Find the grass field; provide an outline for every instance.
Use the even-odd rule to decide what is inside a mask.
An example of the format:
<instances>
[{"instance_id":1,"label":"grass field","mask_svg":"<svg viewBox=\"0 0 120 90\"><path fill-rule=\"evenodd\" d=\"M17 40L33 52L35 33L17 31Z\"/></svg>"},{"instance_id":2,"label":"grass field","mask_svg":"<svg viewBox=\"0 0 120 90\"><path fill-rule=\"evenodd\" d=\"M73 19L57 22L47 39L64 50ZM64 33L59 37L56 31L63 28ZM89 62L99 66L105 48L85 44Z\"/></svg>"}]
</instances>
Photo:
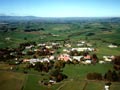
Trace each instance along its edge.
<instances>
[{"instance_id":1,"label":"grass field","mask_svg":"<svg viewBox=\"0 0 120 90\"><path fill-rule=\"evenodd\" d=\"M80 80L84 80L87 74L87 73L92 72L96 72L104 74L104 73L108 71L108 69L112 69L112 64L98 64L94 65L66 65L66 66L63 71L63 73L64 73L68 76L70 77L68 78L77 78L78 79L79 77Z\"/></svg>"},{"instance_id":2,"label":"grass field","mask_svg":"<svg viewBox=\"0 0 120 90\"><path fill-rule=\"evenodd\" d=\"M24 83L25 77L25 75L20 73L9 72L5 71L0 71L0 90L22 90L22 87Z\"/></svg>"},{"instance_id":3,"label":"grass field","mask_svg":"<svg viewBox=\"0 0 120 90\"><path fill-rule=\"evenodd\" d=\"M34 72L33 70L28 73L29 74L25 74L14 72L4 71L0 71L0 90L103 90L105 82L103 81L92 81L86 80L86 74L90 72L95 72L102 73L103 76L109 69L112 69L112 64L108 63L109 64L104 64L88 65L69 65L67 64L63 70L63 73L67 75L68 77L68 78L59 83L56 84L51 86L46 86L39 83L39 81L44 80L48 81L48 74L46 73L45 72L43 76L42 73L44 72L32 73ZM112 90L118 90L120 85L119 83L112 82L111 89Z\"/></svg>"},{"instance_id":4,"label":"grass field","mask_svg":"<svg viewBox=\"0 0 120 90\"><path fill-rule=\"evenodd\" d=\"M56 90L60 85L61 84L57 84L49 87L50 86L46 86L39 84L39 80L40 81L46 78L46 77L43 76L43 78L41 75L37 75L31 74L32 75L27 75L26 78L26 82L24 86L24 89L22 90Z\"/></svg>"},{"instance_id":5,"label":"grass field","mask_svg":"<svg viewBox=\"0 0 120 90\"><path fill-rule=\"evenodd\" d=\"M43 43L55 41L60 40L64 41L69 41L76 46L76 43L81 40L84 40L92 44L95 49L96 47L98 51L92 52L97 54L98 58L102 60L103 55L119 55L120 53L120 46L119 48L120 42L120 36L119 27L120 23L116 23L114 27L113 25L115 24L104 23L94 23L94 22L90 24L89 22L87 23L72 23L68 24L66 23L62 24L56 23L57 24L51 23L37 23L33 22L31 25L35 28L44 28L44 30L43 31L29 32L24 32L24 30L27 25L28 24L22 23L20 26L18 22L18 27L16 31L0 32L0 48L7 48L5 47L13 48L18 47L20 43L28 42L30 41L34 41L37 43ZM103 90L105 82L103 81L86 81L86 77L87 73L92 72L102 73L103 76L109 69L113 69L113 68L112 64L108 63L109 64L84 65L69 65L67 64L63 69L63 73L68 76L68 78L59 83L56 84L51 86L50 87L39 84L39 81L44 80L42 79L48 80L48 76L47 72L43 77L40 72L38 72L32 69L33 70L28 70L28 74L23 74L23 69L24 65L22 64L15 67L19 67L19 70L16 72L10 72L5 70L10 70L11 65L5 64L0 64L0 69L2 69L2 71L0 71L0 90ZM111 90L118 90L120 86L119 83L112 83L111 88ZM116 43L118 44L118 48L113 48L111 49L107 47L107 46L112 43ZM94 33L94 35L90 36L89 37L89 33ZM105 31L100 27L106 27ZM64 47L58 51L62 52L63 48L67 48L65 47ZM110 28L111 31L108 30L111 25L112 24L112 28ZM6 40L7 37L10 37L10 40ZM57 37L53 36L55 35L59 35ZM29 56L27 57L31 57L33 56Z\"/></svg>"}]
</instances>

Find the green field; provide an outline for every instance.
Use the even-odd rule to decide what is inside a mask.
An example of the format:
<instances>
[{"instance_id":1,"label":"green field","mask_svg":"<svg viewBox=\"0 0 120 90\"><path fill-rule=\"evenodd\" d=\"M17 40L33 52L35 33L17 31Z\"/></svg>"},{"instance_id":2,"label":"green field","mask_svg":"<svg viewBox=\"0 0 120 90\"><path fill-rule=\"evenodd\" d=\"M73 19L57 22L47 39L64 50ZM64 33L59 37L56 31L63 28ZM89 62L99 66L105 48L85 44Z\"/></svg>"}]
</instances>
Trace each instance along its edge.
<instances>
[{"instance_id":1,"label":"green field","mask_svg":"<svg viewBox=\"0 0 120 90\"><path fill-rule=\"evenodd\" d=\"M34 49L37 48L37 44L42 43L50 43L55 42L59 43L62 47L56 50L54 55L58 56L58 52L61 54L63 53L62 49L70 49L74 47L79 47L75 45L82 40L93 45L92 47L97 49L95 50L97 51L89 52L90 55L94 53L96 54L99 59L99 60L103 60L103 56L110 55L108 56L115 55L120 55L120 22L110 22L109 20L104 22L104 21L95 20L91 21L88 20L84 21L64 21L64 18L62 23L56 20L57 21L49 21L49 19L48 18L48 22L34 21L8 21L8 24L4 25L0 24L0 48L1 50L0 55L2 53L2 49L5 48L11 49L13 48L17 49L20 45L22 43L36 42L36 47L35 45ZM70 64L66 64L66 65L63 69L63 73L68 76L68 78L58 83L51 86L46 86L39 83L42 80L48 81L49 77L48 73L35 71L34 69L29 69L27 74L23 74L25 65L27 64L13 65L17 70L10 71L10 69L11 65L5 63L8 63L6 62L2 62L2 64L0 62L0 90L103 90L105 82L106 81L90 81L86 79L86 75L91 72L95 72L100 73L103 75L109 70L113 70L113 64L109 63L103 64L89 65L85 65L75 64L77 65ZM116 82L112 82L111 89L109 90L118 90L120 86L120 84ZM21 61L24 58L33 58L34 55L24 55L20 57ZM110 44L114 44L118 46L117 48L108 48L108 44L109 46ZM63 43L66 44L71 44L71 48L64 47ZM16 28L15 30L11 30L11 28L9 27ZM43 56L39 56L40 59ZM6 55L3 56L7 57ZM1 60L2 61L2 58L0 58ZM8 39L5 38L10 38Z\"/></svg>"},{"instance_id":2,"label":"green field","mask_svg":"<svg viewBox=\"0 0 120 90\"><path fill-rule=\"evenodd\" d=\"M17 27L15 31L11 31L3 32L0 33L0 48L11 47L15 47L19 46L20 43L31 41L34 41L38 43L43 42L53 41L60 40L64 40L69 39L71 41L84 40L91 41L95 42L94 41L98 44L100 43L98 42L109 44L114 43L119 45L120 43L120 36L119 27L120 23L108 22L104 23L100 22L88 22L90 21L82 22L64 23L58 23L60 22L54 23L42 23L33 21L32 23L26 22L16 22L16 24L15 26L10 23L11 24L7 27ZM26 29L33 29L38 30L38 31L25 32ZM11 39L9 40L5 40L8 36ZM45 30L39 30L39 28L43 28ZM55 37L51 35L58 35L58 37Z\"/></svg>"},{"instance_id":3,"label":"green field","mask_svg":"<svg viewBox=\"0 0 120 90\"><path fill-rule=\"evenodd\" d=\"M105 64L89 65L66 65L64 69L63 68L63 73L69 76L68 77L68 78L59 83L55 84L56 85L48 86L42 85L38 82L44 79L47 80L48 80L48 74L46 73L45 72L43 76L41 72L36 73L36 74L31 71L30 70L28 74L24 74L15 72L4 71L0 71L0 90L40 90L38 89L43 90L97 90L103 90L105 82L103 81L92 81L86 80L86 74L90 72L98 72L103 74L104 75L107 70L111 69L112 71L112 64L111 64L107 63L109 64ZM112 90L118 90L120 85L117 83L112 82L111 89Z\"/></svg>"},{"instance_id":4,"label":"green field","mask_svg":"<svg viewBox=\"0 0 120 90\"><path fill-rule=\"evenodd\" d=\"M68 77L69 78L61 82L50 87L44 86L38 84L38 81L43 79L43 78L47 79L47 77L46 76L36 75L28 75L27 77L27 81L25 85L25 88L23 89L28 90L37 90L37 88L40 88L42 90L48 90L49 87L49 90L58 90L56 89L63 90L83 90L84 86L86 83L86 77L87 73L95 71L94 72L104 73L103 74L109 69L112 69L112 65L111 64L103 65L98 64L98 65L93 66L95 65L66 65L64 69L63 68L63 73L67 75ZM92 90L91 88L90 90ZM93 90L95 90L94 88ZM94 85L94 82L93 83Z\"/></svg>"},{"instance_id":5,"label":"green field","mask_svg":"<svg viewBox=\"0 0 120 90\"><path fill-rule=\"evenodd\" d=\"M25 75L21 73L17 73L4 71L0 71L0 90L22 90L23 84L24 86Z\"/></svg>"}]
</instances>

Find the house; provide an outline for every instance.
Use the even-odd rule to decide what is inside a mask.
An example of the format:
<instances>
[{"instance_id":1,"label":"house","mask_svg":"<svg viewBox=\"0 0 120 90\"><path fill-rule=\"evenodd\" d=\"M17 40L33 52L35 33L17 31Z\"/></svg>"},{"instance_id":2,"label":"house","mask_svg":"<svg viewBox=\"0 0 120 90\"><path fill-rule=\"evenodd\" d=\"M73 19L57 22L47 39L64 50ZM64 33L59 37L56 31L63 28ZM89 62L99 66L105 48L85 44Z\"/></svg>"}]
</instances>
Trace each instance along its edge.
<instances>
[{"instance_id":1,"label":"house","mask_svg":"<svg viewBox=\"0 0 120 90\"><path fill-rule=\"evenodd\" d=\"M63 52L69 53L70 51L66 49L63 49Z\"/></svg>"},{"instance_id":2,"label":"house","mask_svg":"<svg viewBox=\"0 0 120 90\"><path fill-rule=\"evenodd\" d=\"M104 61L109 62L111 62L113 60L114 56L103 56Z\"/></svg>"},{"instance_id":3,"label":"house","mask_svg":"<svg viewBox=\"0 0 120 90\"><path fill-rule=\"evenodd\" d=\"M87 51L92 51L90 52L94 51L94 48L81 47L82 48L73 48L70 50L74 51L75 50L80 52Z\"/></svg>"},{"instance_id":4,"label":"house","mask_svg":"<svg viewBox=\"0 0 120 90\"><path fill-rule=\"evenodd\" d=\"M37 51L40 51L40 49L34 49L35 53Z\"/></svg>"},{"instance_id":5,"label":"house","mask_svg":"<svg viewBox=\"0 0 120 90\"><path fill-rule=\"evenodd\" d=\"M71 44L65 44L65 48L66 47L70 48L71 46Z\"/></svg>"},{"instance_id":6,"label":"house","mask_svg":"<svg viewBox=\"0 0 120 90\"><path fill-rule=\"evenodd\" d=\"M61 54L58 58L58 60L62 60L66 62L69 60L71 60L70 55L66 54Z\"/></svg>"},{"instance_id":7,"label":"house","mask_svg":"<svg viewBox=\"0 0 120 90\"><path fill-rule=\"evenodd\" d=\"M106 62L101 60L97 63L102 64L104 64Z\"/></svg>"},{"instance_id":8,"label":"house","mask_svg":"<svg viewBox=\"0 0 120 90\"><path fill-rule=\"evenodd\" d=\"M30 59L23 59L23 62L30 62Z\"/></svg>"},{"instance_id":9,"label":"house","mask_svg":"<svg viewBox=\"0 0 120 90\"><path fill-rule=\"evenodd\" d=\"M83 58L83 56L73 56L73 60L81 61L81 58Z\"/></svg>"},{"instance_id":10,"label":"house","mask_svg":"<svg viewBox=\"0 0 120 90\"><path fill-rule=\"evenodd\" d=\"M92 44L89 43L85 44L89 47L92 47Z\"/></svg>"},{"instance_id":11,"label":"house","mask_svg":"<svg viewBox=\"0 0 120 90\"><path fill-rule=\"evenodd\" d=\"M41 62L49 62L51 61L47 58L44 58L39 61Z\"/></svg>"},{"instance_id":12,"label":"house","mask_svg":"<svg viewBox=\"0 0 120 90\"><path fill-rule=\"evenodd\" d=\"M49 56L49 60L54 60L55 58L55 56Z\"/></svg>"},{"instance_id":13,"label":"house","mask_svg":"<svg viewBox=\"0 0 120 90\"><path fill-rule=\"evenodd\" d=\"M54 43L53 41L52 45L54 46L55 45L59 45L59 43Z\"/></svg>"},{"instance_id":14,"label":"house","mask_svg":"<svg viewBox=\"0 0 120 90\"><path fill-rule=\"evenodd\" d=\"M87 42L83 41L77 41L80 43L85 44Z\"/></svg>"},{"instance_id":15,"label":"house","mask_svg":"<svg viewBox=\"0 0 120 90\"><path fill-rule=\"evenodd\" d=\"M89 55L84 56L85 61L86 60L90 60L91 58L92 57L88 54Z\"/></svg>"},{"instance_id":16,"label":"house","mask_svg":"<svg viewBox=\"0 0 120 90\"><path fill-rule=\"evenodd\" d=\"M85 45L81 43L76 45L79 47L79 46L83 46Z\"/></svg>"},{"instance_id":17,"label":"house","mask_svg":"<svg viewBox=\"0 0 120 90\"><path fill-rule=\"evenodd\" d=\"M47 49L51 49L53 47L51 46L46 46Z\"/></svg>"},{"instance_id":18,"label":"house","mask_svg":"<svg viewBox=\"0 0 120 90\"><path fill-rule=\"evenodd\" d=\"M26 46L25 49L30 49L35 46L33 45L29 45L31 46Z\"/></svg>"},{"instance_id":19,"label":"house","mask_svg":"<svg viewBox=\"0 0 120 90\"><path fill-rule=\"evenodd\" d=\"M57 82L54 80L49 80L50 85L51 84L55 84Z\"/></svg>"},{"instance_id":20,"label":"house","mask_svg":"<svg viewBox=\"0 0 120 90\"><path fill-rule=\"evenodd\" d=\"M40 59L36 58L38 59L33 58L31 59L24 59L23 62L28 62L32 64L36 63L37 62L41 62L41 63L45 62L49 62L51 61L47 58Z\"/></svg>"},{"instance_id":21,"label":"house","mask_svg":"<svg viewBox=\"0 0 120 90\"><path fill-rule=\"evenodd\" d=\"M53 34L52 36L57 37L61 36L59 35L57 35Z\"/></svg>"},{"instance_id":22,"label":"house","mask_svg":"<svg viewBox=\"0 0 120 90\"><path fill-rule=\"evenodd\" d=\"M9 41L11 38L9 37L7 37L4 39Z\"/></svg>"},{"instance_id":23,"label":"house","mask_svg":"<svg viewBox=\"0 0 120 90\"><path fill-rule=\"evenodd\" d=\"M40 62L40 59L30 59L30 63L32 64L36 62Z\"/></svg>"},{"instance_id":24,"label":"house","mask_svg":"<svg viewBox=\"0 0 120 90\"><path fill-rule=\"evenodd\" d=\"M83 64L91 64L92 62L92 60L86 60L81 62Z\"/></svg>"},{"instance_id":25,"label":"house","mask_svg":"<svg viewBox=\"0 0 120 90\"><path fill-rule=\"evenodd\" d=\"M117 48L118 46L110 44L110 45L107 46L110 48Z\"/></svg>"},{"instance_id":26,"label":"house","mask_svg":"<svg viewBox=\"0 0 120 90\"><path fill-rule=\"evenodd\" d=\"M47 45L43 43L44 44L38 44L36 45L41 47Z\"/></svg>"}]
</instances>

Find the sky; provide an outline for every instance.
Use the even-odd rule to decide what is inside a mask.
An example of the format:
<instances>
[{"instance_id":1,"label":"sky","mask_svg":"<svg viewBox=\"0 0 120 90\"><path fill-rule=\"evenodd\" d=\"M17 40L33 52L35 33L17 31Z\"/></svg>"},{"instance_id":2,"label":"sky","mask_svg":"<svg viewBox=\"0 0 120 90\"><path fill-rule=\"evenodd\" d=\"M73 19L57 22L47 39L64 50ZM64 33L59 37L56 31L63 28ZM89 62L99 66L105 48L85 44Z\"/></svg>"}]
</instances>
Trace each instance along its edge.
<instances>
[{"instance_id":1,"label":"sky","mask_svg":"<svg viewBox=\"0 0 120 90\"><path fill-rule=\"evenodd\" d=\"M0 0L0 15L4 15L19 16L31 16L48 17L120 17L120 0Z\"/></svg>"}]
</instances>

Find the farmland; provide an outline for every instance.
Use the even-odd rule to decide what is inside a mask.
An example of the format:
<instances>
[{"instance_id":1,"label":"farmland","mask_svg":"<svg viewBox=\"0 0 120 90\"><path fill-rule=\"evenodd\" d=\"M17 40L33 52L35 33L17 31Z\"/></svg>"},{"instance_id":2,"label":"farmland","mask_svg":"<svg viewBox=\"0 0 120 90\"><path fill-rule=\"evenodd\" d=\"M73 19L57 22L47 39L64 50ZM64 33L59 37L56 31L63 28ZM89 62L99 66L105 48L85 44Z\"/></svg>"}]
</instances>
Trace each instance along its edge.
<instances>
[{"instance_id":1,"label":"farmland","mask_svg":"<svg viewBox=\"0 0 120 90\"><path fill-rule=\"evenodd\" d=\"M109 70L113 71L115 70L114 65L114 57L119 59L120 51L120 27L119 17L118 20L109 18L105 19L106 18L82 18L84 19L78 18L70 18L54 19L56 18L51 19L47 18L48 19L42 18L44 19L32 20L14 20L0 21L0 90L57 90L103 90L104 86L107 81L104 76ZM99 80L89 80L87 77L88 73L98 73L103 77ZM120 85L119 81L111 81L110 90L118 90ZM50 84L49 81L51 77L54 77L56 82L55 84ZM85 61L89 59L91 60L90 64L86 64ZM81 56L81 58L77 60L72 57ZM118 68L117 73L119 76L120 72L119 67ZM58 74L57 78L53 75L57 73ZM68 60L64 59L64 56L70 59ZM95 56L96 62L92 61L94 60L93 56ZM105 61L106 58L102 58L105 56L109 61ZM113 45L113 48L109 47L109 45ZM83 51L78 51L79 47ZM103 63L99 63L101 60ZM72 49L77 48L77 50ZM89 57L86 56L91 56Z\"/></svg>"},{"instance_id":2,"label":"farmland","mask_svg":"<svg viewBox=\"0 0 120 90\"><path fill-rule=\"evenodd\" d=\"M36 73L36 74L32 72L28 74L25 74L13 72L6 72L0 71L1 75L0 73L1 78L0 76L1 83L0 88L6 90L37 90L39 89L46 90L50 89L48 90L75 90L73 89L79 90L83 90L83 88L85 88L84 90L95 90L97 89L102 90L104 87L105 81L92 81L86 80L86 75L88 72L92 72L92 71L96 72L100 72L104 74L108 69L112 69L112 65L111 64L103 65L97 64L99 65L74 65L76 66L72 65L69 65L65 66L64 70L64 74L65 73L69 76L68 79L65 80L61 82L51 86L46 86L39 84L39 81L43 79L47 79L47 75L46 73L43 77L40 72ZM111 86L111 90L115 90L119 88L119 83L113 82ZM86 84L87 82L87 86ZM21 89L22 88L24 89Z\"/></svg>"}]
</instances>

